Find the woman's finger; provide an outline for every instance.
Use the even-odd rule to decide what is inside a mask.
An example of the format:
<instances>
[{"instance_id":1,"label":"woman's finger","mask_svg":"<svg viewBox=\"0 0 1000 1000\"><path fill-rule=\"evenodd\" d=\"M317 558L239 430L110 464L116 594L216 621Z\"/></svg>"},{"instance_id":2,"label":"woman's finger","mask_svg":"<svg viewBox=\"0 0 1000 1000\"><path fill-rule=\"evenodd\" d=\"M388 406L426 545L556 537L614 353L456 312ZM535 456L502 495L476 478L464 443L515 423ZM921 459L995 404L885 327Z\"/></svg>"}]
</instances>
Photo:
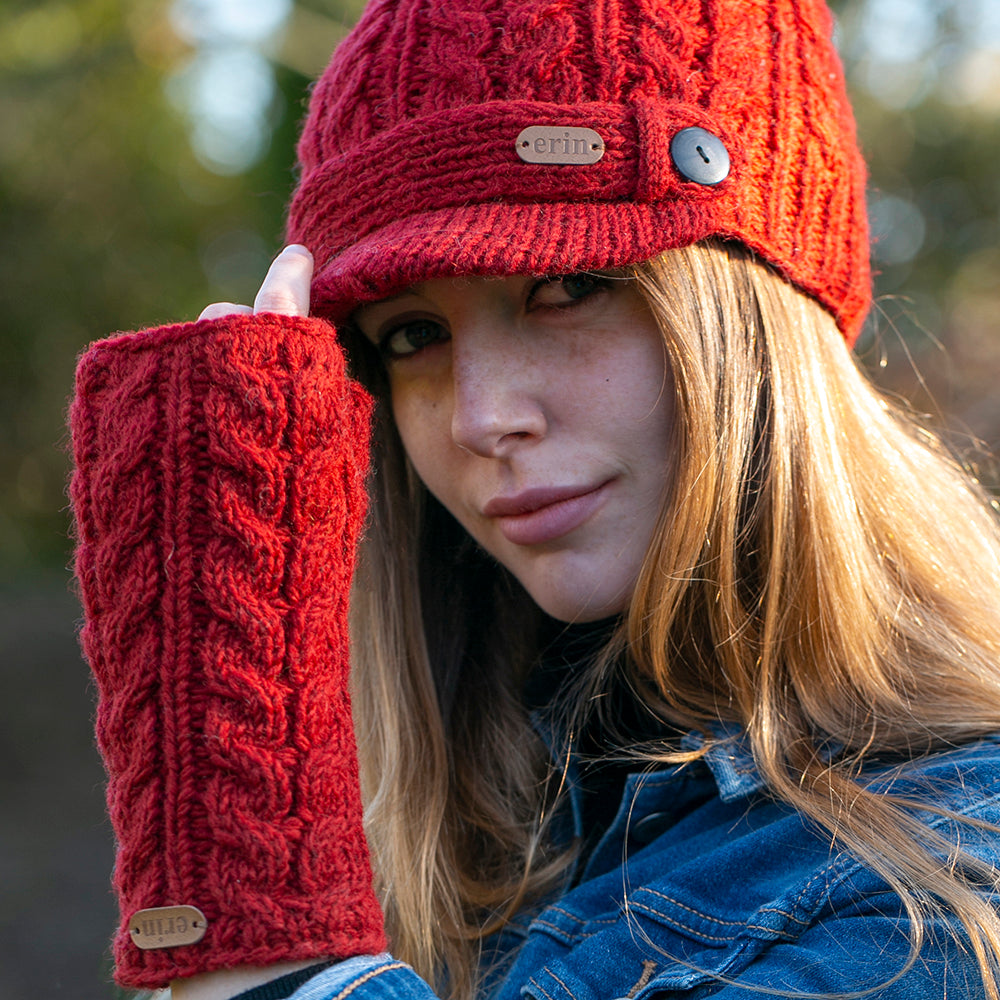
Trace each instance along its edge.
<instances>
[{"instance_id":1,"label":"woman's finger","mask_svg":"<svg viewBox=\"0 0 1000 1000\"><path fill-rule=\"evenodd\" d=\"M310 300L310 285L313 269L313 258L308 249L300 245L289 245L274 260L256 296L253 313L270 312L293 316L308 316Z\"/></svg>"},{"instance_id":2,"label":"woman's finger","mask_svg":"<svg viewBox=\"0 0 1000 1000\"><path fill-rule=\"evenodd\" d=\"M249 315L253 314L253 310L250 306L237 304L227 302L211 303L199 315L198 320L208 320L217 319L229 315L238 314Z\"/></svg>"}]
</instances>

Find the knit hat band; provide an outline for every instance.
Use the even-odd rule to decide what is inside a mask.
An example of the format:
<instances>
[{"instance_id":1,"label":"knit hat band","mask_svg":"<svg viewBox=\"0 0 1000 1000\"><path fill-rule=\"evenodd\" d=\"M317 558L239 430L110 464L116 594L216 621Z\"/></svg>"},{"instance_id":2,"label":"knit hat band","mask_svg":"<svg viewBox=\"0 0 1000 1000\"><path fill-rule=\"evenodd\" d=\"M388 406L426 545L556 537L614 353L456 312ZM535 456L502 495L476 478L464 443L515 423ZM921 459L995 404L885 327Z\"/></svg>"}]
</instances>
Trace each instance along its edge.
<instances>
[{"instance_id":1,"label":"knit hat band","mask_svg":"<svg viewBox=\"0 0 1000 1000\"><path fill-rule=\"evenodd\" d=\"M684 180L664 154L674 133L696 125L718 134L738 164L737 142L701 109L678 103L588 103L575 107L522 101L489 103L448 110L404 122L338 157L303 179L290 209L289 233L312 248L320 264L314 294L320 307L334 315L359 299L383 294L402 280L412 281L459 273L551 272L553 268L611 266L635 262L664 248L662 230L643 239L643 233L659 216L675 234L668 245L679 247L718 229L719 203L732 199L732 185L705 186ZM604 141L604 153L596 163L583 164L526 163L517 155L516 138L529 126L594 130ZM576 252L556 260L566 225L571 225L594 251L580 257L580 242L570 241ZM595 230L563 217L571 203L574 217L582 214ZM676 202L669 213L649 211L647 207L663 201ZM698 216L710 211L716 223L698 226ZM610 243L598 238L598 231L610 230ZM398 216L386 225L378 224L394 213Z\"/></svg>"},{"instance_id":2,"label":"knit hat band","mask_svg":"<svg viewBox=\"0 0 1000 1000\"><path fill-rule=\"evenodd\" d=\"M531 201L569 201L592 197L608 200L629 199L646 202L681 194L683 177L664 167L664 151L674 133L696 125L720 135L732 154L735 138L722 135L723 128L702 109L678 103L636 102L629 106L592 102L573 107L520 101L496 102L447 110L404 122L373 137L304 178L291 208L291 225L299 224L301 214L316 215L317 203L326 203L344 227L339 234L327 235L343 248L365 231L366 219L381 218L388 201L398 209L400 190L406 190L416 200L405 204L413 212L499 199ZM588 128L599 132L606 145L600 161L586 165L526 164L516 153L515 139L525 127L541 125L553 128ZM685 198L705 193L689 183ZM342 181L345 176L355 180L348 188Z\"/></svg>"}]
</instances>

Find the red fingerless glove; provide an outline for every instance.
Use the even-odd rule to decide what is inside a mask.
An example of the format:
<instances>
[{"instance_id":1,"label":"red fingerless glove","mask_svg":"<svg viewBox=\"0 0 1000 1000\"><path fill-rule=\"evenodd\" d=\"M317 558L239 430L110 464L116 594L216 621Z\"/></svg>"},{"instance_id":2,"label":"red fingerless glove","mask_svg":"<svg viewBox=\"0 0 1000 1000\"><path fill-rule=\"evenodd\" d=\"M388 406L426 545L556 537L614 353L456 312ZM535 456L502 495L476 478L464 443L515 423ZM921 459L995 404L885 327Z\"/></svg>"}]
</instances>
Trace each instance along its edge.
<instances>
[{"instance_id":1,"label":"red fingerless glove","mask_svg":"<svg viewBox=\"0 0 1000 1000\"><path fill-rule=\"evenodd\" d=\"M117 981L133 987L160 987L170 980L222 967L380 952L385 945L364 836L348 689L348 590L364 513L370 400L348 377L332 329L324 322L265 314L169 327L97 343L81 359L70 417L76 467L71 486L78 544L76 566L85 614L82 643L98 685L97 735L108 773L108 805L118 844L114 881L122 917L114 947ZM136 911L177 906L197 908L147 914Z\"/></svg>"}]
</instances>

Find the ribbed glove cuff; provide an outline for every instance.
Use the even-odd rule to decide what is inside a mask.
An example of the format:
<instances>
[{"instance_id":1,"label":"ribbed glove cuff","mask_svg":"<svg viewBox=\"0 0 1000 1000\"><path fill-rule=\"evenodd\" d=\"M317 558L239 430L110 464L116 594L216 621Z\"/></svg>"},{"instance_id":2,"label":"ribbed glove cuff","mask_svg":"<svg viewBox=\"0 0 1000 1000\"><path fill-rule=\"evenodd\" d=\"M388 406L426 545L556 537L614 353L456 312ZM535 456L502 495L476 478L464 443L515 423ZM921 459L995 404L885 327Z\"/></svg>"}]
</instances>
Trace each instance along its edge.
<instances>
[{"instance_id":1,"label":"ribbed glove cuff","mask_svg":"<svg viewBox=\"0 0 1000 1000\"><path fill-rule=\"evenodd\" d=\"M370 400L345 374L343 356L327 323L266 314L167 327L97 343L81 358L70 416L75 462L71 488L77 535L76 569L86 618L81 640L100 692L96 731L107 769L109 810L118 841L115 878L122 916L114 947L117 980L128 987L158 987L175 978L228 966L380 952L385 945L363 828L348 690L348 592L365 506ZM171 906L196 906L206 926L185 911L173 922L155 916L133 922L136 911ZM203 930L200 942L169 946Z\"/></svg>"}]
</instances>

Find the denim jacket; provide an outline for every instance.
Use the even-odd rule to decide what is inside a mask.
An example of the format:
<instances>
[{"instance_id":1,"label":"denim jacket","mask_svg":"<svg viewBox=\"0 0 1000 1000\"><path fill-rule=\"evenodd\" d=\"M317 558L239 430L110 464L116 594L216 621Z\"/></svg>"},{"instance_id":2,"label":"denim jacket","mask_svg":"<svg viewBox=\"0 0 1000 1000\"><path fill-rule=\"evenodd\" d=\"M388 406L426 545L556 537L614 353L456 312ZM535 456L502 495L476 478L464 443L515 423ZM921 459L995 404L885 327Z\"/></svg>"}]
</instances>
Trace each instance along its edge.
<instances>
[{"instance_id":1,"label":"denim jacket","mask_svg":"<svg viewBox=\"0 0 1000 1000\"><path fill-rule=\"evenodd\" d=\"M618 813L569 891L498 935L487 958L494 968L483 994L491 1000L646 1000L668 998L736 1000L777 990L794 997L866 991L881 1000L982 998L984 992L974 960L944 926L930 926L921 954L910 965L909 919L900 899L878 876L794 810L768 796L751 758L737 736L714 746L700 762L628 778ZM961 820L930 812L920 817L950 840L960 837L965 850L993 865L1000 861L1000 831L980 829L962 820L1000 824L1000 735L897 767L885 767L862 778L874 789L918 798L955 813ZM404 964L386 955L351 959L324 970L294 993L294 1000L434 1000L431 988ZM580 813L579 789L570 789L576 818Z\"/></svg>"}]
</instances>

